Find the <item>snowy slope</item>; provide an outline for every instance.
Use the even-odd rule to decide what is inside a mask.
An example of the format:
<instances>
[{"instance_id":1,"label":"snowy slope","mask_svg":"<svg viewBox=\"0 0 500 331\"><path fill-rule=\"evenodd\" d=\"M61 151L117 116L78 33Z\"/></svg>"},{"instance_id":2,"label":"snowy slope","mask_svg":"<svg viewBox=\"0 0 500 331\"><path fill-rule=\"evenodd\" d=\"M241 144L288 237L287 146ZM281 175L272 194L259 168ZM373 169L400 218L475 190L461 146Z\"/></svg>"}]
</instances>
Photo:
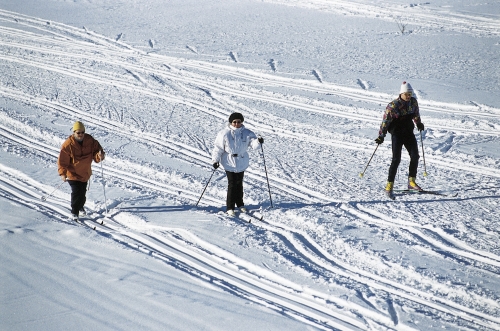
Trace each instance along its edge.
<instances>
[{"instance_id":1,"label":"snowy slope","mask_svg":"<svg viewBox=\"0 0 500 331\"><path fill-rule=\"evenodd\" d=\"M396 1L237 1L233 2L187 1L104 1L0 2L0 209L0 330L100 329L109 330L279 330L500 330L500 201L500 139L499 68L500 4L443 1L413 4ZM373 152L384 105L396 96L402 79L410 81L416 90L426 131L416 136L426 155L419 167L419 185L445 195L397 194L396 201L387 201L381 193L390 160L390 142L379 146L362 180L359 176ZM245 202L255 213L227 219L221 210L225 202L225 173L216 171L198 207L194 207L211 174L210 153L214 136L234 110L245 114L245 125L265 138L264 149L252 152L250 168L245 172ZM58 179L56 165L59 149L75 120L84 121L87 131L102 143L108 155L103 164L95 165L86 206L90 214L83 226L69 222L69 187ZM404 189L408 162L404 156L395 186ZM264 158L275 208L270 207ZM408 25L403 35L398 29L397 21Z\"/></svg>"}]
</instances>

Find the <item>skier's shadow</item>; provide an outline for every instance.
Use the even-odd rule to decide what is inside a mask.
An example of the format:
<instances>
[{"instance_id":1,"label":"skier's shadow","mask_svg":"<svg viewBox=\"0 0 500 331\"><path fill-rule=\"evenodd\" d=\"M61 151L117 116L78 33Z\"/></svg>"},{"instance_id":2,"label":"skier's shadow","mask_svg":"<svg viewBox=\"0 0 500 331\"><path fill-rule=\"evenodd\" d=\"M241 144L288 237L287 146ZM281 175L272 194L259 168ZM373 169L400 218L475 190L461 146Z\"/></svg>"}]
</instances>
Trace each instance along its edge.
<instances>
[{"instance_id":1,"label":"skier's shadow","mask_svg":"<svg viewBox=\"0 0 500 331\"><path fill-rule=\"evenodd\" d=\"M289 210L298 209L306 207L325 207L332 206L336 207L340 206L343 202L328 202L324 203L320 202L313 203L299 202L280 202L278 203L274 203L272 208L268 205L261 205L264 211L276 209L280 209L281 211L285 211ZM246 206L251 210L253 209L251 205ZM261 206L255 206L256 210L261 207Z\"/></svg>"},{"instance_id":2,"label":"skier's shadow","mask_svg":"<svg viewBox=\"0 0 500 331\"><path fill-rule=\"evenodd\" d=\"M205 206L183 205L178 206L132 206L116 208L116 210L124 212L154 213L173 212L193 211L194 212L203 212L216 213L220 211L225 211L225 206L224 208L215 206Z\"/></svg>"},{"instance_id":3,"label":"skier's shadow","mask_svg":"<svg viewBox=\"0 0 500 331\"><path fill-rule=\"evenodd\" d=\"M476 192L481 193L487 190L494 189L498 189L499 187L497 186L495 187L479 187L465 188L458 190L462 192L473 191L478 191Z\"/></svg>"},{"instance_id":4,"label":"skier's shadow","mask_svg":"<svg viewBox=\"0 0 500 331\"><path fill-rule=\"evenodd\" d=\"M117 210L125 212L131 212L150 213L171 212L180 212L192 209L192 206L184 205L186 206L136 206L124 207L116 208Z\"/></svg>"}]
</instances>

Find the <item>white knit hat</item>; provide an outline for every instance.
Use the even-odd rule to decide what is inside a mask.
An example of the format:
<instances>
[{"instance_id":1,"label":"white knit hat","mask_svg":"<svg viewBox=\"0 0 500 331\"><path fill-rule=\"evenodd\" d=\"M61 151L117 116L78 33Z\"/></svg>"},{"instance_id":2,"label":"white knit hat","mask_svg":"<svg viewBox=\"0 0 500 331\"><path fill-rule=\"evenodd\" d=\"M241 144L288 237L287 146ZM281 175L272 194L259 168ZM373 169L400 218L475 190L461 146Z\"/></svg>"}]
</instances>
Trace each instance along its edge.
<instances>
[{"instance_id":1,"label":"white knit hat","mask_svg":"<svg viewBox=\"0 0 500 331\"><path fill-rule=\"evenodd\" d=\"M410 92L413 94L413 89L410 84L405 81L404 81L401 86L400 90L400 94Z\"/></svg>"}]
</instances>

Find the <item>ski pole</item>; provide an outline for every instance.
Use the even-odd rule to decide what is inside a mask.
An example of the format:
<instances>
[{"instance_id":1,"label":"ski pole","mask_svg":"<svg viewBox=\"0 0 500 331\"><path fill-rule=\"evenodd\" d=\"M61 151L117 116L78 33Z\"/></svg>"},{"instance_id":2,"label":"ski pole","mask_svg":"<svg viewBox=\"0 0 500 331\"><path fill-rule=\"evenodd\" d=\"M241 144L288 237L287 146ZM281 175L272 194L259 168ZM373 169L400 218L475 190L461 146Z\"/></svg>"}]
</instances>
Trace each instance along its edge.
<instances>
[{"instance_id":1,"label":"ski pole","mask_svg":"<svg viewBox=\"0 0 500 331\"><path fill-rule=\"evenodd\" d=\"M48 197L49 198L58 188L59 190L59 188L64 182L64 181L62 182L56 187L55 188L51 193L45 196L42 196L41 199L42 201L46 201Z\"/></svg>"},{"instance_id":2,"label":"ski pole","mask_svg":"<svg viewBox=\"0 0 500 331\"><path fill-rule=\"evenodd\" d=\"M426 169L425 155L424 148L423 144L422 131L420 131L421 144L423 157L424 167L424 172L423 174L425 178L428 175Z\"/></svg>"},{"instance_id":3,"label":"ski pole","mask_svg":"<svg viewBox=\"0 0 500 331\"><path fill-rule=\"evenodd\" d=\"M217 169L215 167L206 185L205 186L205 187L198 201L195 206L197 207L201 199L204 194L204 193L214 174Z\"/></svg>"},{"instance_id":4,"label":"ski pole","mask_svg":"<svg viewBox=\"0 0 500 331\"><path fill-rule=\"evenodd\" d=\"M379 146L379 144L377 144L377 145L367 164L362 173L359 174L359 177L363 177L365 172L369 165L375 153Z\"/></svg>"},{"instance_id":5,"label":"ski pole","mask_svg":"<svg viewBox=\"0 0 500 331\"><path fill-rule=\"evenodd\" d=\"M262 143L260 144L261 148L262 154L264 166L266 177L268 188L269 195L270 199L270 203L272 209L273 207L273 206L271 194L269 181L267 171L265 160L264 152ZM261 138L260 135L259 138Z\"/></svg>"},{"instance_id":6,"label":"ski pole","mask_svg":"<svg viewBox=\"0 0 500 331\"><path fill-rule=\"evenodd\" d=\"M107 205L107 201L105 187L105 181L103 171L103 165L102 154L102 150L101 153L101 162L100 160L101 166L101 172L102 180L103 190L105 202L105 206L106 214L108 213Z\"/></svg>"}]
</instances>

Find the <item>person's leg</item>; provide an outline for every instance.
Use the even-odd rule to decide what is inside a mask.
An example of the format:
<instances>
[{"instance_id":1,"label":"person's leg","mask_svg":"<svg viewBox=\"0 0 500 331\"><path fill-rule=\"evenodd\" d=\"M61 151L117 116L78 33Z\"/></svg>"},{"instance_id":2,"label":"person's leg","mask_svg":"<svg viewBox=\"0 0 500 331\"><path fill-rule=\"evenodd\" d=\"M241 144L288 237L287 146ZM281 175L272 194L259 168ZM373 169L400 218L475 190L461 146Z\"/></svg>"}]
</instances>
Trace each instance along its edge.
<instances>
[{"instance_id":1,"label":"person's leg","mask_svg":"<svg viewBox=\"0 0 500 331\"><path fill-rule=\"evenodd\" d=\"M242 207L244 206L243 197L243 184L244 172L240 172L235 174L236 180L235 187L235 191L236 195L235 198L235 202L237 207Z\"/></svg>"},{"instance_id":2,"label":"person's leg","mask_svg":"<svg viewBox=\"0 0 500 331\"><path fill-rule=\"evenodd\" d=\"M82 182L78 181L68 180L69 185L70 184L72 192L71 195L71 213L74 215L79 215L79 211L84 205L86 201L86 194L87 182Z\"/></svg>"},{"instance_id":3,"label":"person's leg","mask_svg":"<svg viewBox=\"0 0 500 331\"><path fill-rule=\"evenodd\" d=\"M408 180L408 189L413 190L422 190L422 188L416 183L416 179L418 164L419 157L418 146L417 140L413 134L409 135L411 136L406 137L404 145L408 152L410 157L409 173Z\"/></svg>"},{"instance_id":4,"label":"person's leg","mask_svg":"<svg viewBox=\"0 0 500 331\"><path fill-rule=\"evenodd\" d=\"M419 157L418 144L416 139L414 135L412 134L405 138L404 145L409 154L410 158L409 173L409 177L416 177L417 173Z\"/></svg>"},{"instance_id":5,"label":"person's leg","mask_svg":"<svg viewBox=\"0 0 500 331\"><path fill-rule=\"evenodd\" d=\"M228 182L227 196L226 201L226 206L227 210L234 210L235 206L236 198L236 176L237 174L233 172L226 171L227 178Z\"/></svg>"},{"instance_id":6,"label":"person's leg","mask_svg":"<svg viewBox=\"0 0 500 331\"><path fill-rule=\"evenodd\" d=\"M401 159L401 154L403 143L403 141L399 135L395 135L393 134L391 135L392 145L392 159L391 164L389 168L388 178L388 182L394 183L392 182L394 182Z\"/></svg>"}]
</instances>

